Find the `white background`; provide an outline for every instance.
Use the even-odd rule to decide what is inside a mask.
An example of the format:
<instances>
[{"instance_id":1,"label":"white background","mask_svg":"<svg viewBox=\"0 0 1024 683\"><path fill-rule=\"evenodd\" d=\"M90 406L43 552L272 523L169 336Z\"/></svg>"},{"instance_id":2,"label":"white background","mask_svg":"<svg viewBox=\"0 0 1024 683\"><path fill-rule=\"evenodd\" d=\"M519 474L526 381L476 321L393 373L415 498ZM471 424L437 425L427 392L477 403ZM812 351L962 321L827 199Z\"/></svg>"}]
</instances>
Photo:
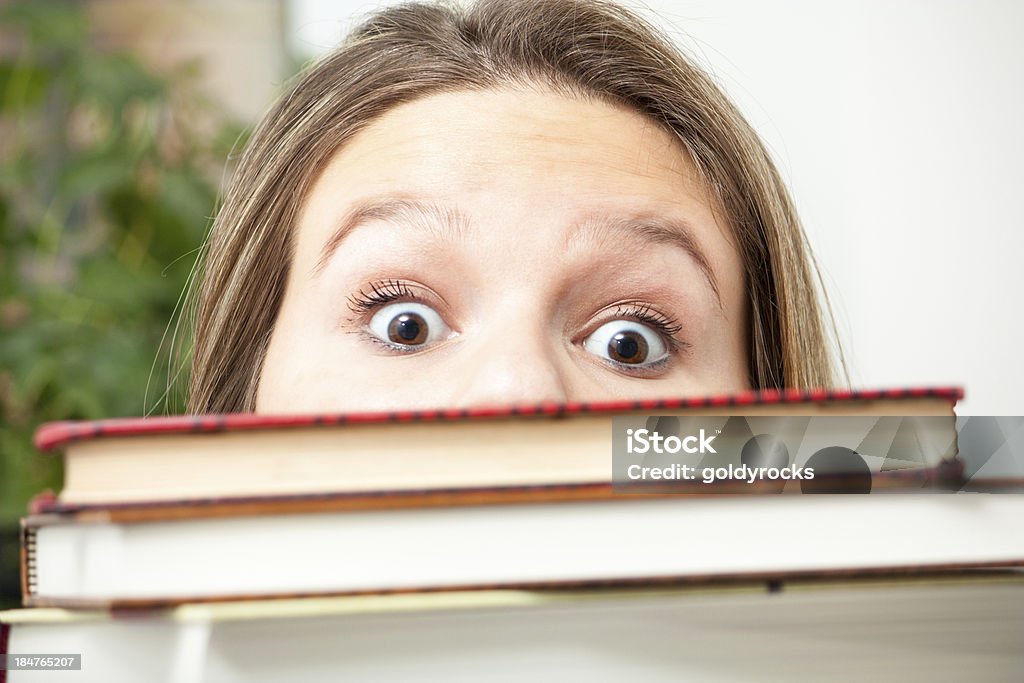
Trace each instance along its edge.
<instances>
[{"instance_id":1,"label":"white background","mask_svg":"<svg viewBox=\"0 0 1024 683\"><path fill-rule=\"evenodd\" d=\"M651 1L645 5L625 0L668 30L726 89L766 141L793 191L832 300L854 387L956 384L967 390L959 414L1024 414L1024 325L1021 298L1024 293L1024 221L1018 201L1024 193L1024 5L1010 0L872 0L824 3L805 0ZM297 53L312 56L330 50L359 16L388 3L326 0L290 0L289 39Z\"/></svg>"}]
</instances>

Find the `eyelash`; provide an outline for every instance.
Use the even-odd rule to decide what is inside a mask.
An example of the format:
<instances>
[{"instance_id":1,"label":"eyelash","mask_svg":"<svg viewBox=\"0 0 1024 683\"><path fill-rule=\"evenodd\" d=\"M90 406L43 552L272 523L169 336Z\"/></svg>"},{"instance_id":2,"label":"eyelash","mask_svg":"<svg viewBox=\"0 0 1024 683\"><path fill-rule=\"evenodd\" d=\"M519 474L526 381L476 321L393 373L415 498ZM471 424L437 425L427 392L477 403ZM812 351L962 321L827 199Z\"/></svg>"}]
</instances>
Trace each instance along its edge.
<instances>
[{"instance_id":1,"label":"eyelash","mask_svg":"<svg viewBox=\"0 0 1024 683\"><path fill-rule=\"evenodd\" d=\"M397 300L403 299L419 301L409 285L401 281L395 280L386 280L370 283L368 293L361 288L358 293L348 297L349 309L355 314L363 314Z\"/></svg>"},{"instance_id":2,"label":"eyelash","mask_svg":"<svg viewBox=\"0 0 1024 683\"><path fill-rule=\"evenodd\" d=\"M628 319L645 324L661 334L668 344L672 353L689 350L690 344L675 336L684 328L677 319L658 312L649 305L642 302L623 302L616 305L614 314L611 319ZM390 279L368 283L369 291L361 289L355 294L348 297L349 308L356 316L363 316L372 311L395 301L402 300L422 302L422 297L417 296L408 283L399 280ZM371 335L367 335L371 340L388 348L393 347ZM623 368L633 371L627 365Z\"/></svg>"},{"instance_id":3,"label":"eyelash","mask_svg":"<svg viewBox=\"0 0 1024 683\"><path fill-rule=\"evenodd\" d=\"M615 311L614 319L625 318L646 324L659 332L668 340L673 340L680 343L675 337L683 328L677 319L662 314L646 304L639 302L630 302L623 304L619 304Z\"/></svg>"}]
</instances>

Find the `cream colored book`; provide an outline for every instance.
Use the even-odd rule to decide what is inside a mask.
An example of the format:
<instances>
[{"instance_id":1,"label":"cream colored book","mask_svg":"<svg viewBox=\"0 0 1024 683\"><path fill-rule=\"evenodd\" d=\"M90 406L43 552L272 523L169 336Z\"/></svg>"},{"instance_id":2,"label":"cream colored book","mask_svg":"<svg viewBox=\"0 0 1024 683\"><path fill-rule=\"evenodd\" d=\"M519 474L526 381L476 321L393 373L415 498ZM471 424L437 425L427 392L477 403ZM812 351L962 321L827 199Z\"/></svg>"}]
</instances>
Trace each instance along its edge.
<instances>
[{"instance_id":1,"label":"cream colored book","mask_svg":"<svg viewBox=\"0 0 1024 683\"><path fill-rule=\"evenodd\" d=\"M220 415L138 418L44 424L35 439L40 449L61 451L65 459L65 481L56 501L66 509L128 503L403 490L479 488L607 483L612 480L612 419L619 415L878 416L938 416L945 445L955 444L954 403L963 394L957 389L909 389L903 390L848 392L752 392L731 396L590 404L517 406L457 411L425 411L370 414L290 416ZM940 448L917 464L933 467L948 453Z\"/></svg>"}]
</instances>

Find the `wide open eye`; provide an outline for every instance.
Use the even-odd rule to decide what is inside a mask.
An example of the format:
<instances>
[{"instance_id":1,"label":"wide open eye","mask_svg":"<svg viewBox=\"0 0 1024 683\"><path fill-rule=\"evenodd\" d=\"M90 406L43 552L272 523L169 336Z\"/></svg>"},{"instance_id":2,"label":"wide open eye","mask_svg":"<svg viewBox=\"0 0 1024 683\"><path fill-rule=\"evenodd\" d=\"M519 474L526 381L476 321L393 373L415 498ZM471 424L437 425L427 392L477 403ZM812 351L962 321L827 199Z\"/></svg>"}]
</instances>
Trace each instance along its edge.
<instances>
[{"instance_id":1,"label":"wide open eye","mask_svg":"<svg viewBox=\"0 0 1024 683\"><path fill-rule=\"evenodd\" d=\"M661 334L644 324L628 320L617 320L606 323L597 329L584 340L583 345L588 352L619 364L630 366L649 366L669 356L668 346Z\"/></svg>"},{"instance_id":2,"label":"wide open eye","mask_svg":"<svg viewBox=\"0 0 1024 683\"><path fill-rule=\"evenodd\" d=\"M438 313L428 306L420 303L410 302L397 302L382 307L373 316L369 322L370 332L377 338L391 346L408 349L416 349L447 338L453 333Z\"/></svg>"}]
</instances>

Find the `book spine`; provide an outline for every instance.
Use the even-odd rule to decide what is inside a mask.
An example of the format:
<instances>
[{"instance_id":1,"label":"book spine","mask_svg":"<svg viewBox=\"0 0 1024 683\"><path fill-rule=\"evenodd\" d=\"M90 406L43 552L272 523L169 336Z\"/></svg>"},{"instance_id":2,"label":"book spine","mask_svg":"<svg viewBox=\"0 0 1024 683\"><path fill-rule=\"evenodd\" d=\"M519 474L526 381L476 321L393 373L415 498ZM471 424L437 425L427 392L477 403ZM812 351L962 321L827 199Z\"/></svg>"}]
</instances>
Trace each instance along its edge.
<instances>
[{"instance_id":1,"label":"book spine","mask_svg":"<svg viewBox=\"0 0 1024 683\"><path fill-rule=\"evenodd\" d=\"M0 656L5 658L8 653L10 630L11 626L6 623L0 623ZM6 666L0 667L0 683L7 683L7 670Z\"/></svg>"},{"instance_id":2,"label":"book spine","mask_svg":"<svg viewBox=\"0 0 1024 683\"><path fill-rule=\"evenodd\" d=\"M31 522L30 517L21 521L20 573L22 597L22 601L25 606L29 606L31 600L37 593L37 526Z\"/></svg>"}]
</instances>

